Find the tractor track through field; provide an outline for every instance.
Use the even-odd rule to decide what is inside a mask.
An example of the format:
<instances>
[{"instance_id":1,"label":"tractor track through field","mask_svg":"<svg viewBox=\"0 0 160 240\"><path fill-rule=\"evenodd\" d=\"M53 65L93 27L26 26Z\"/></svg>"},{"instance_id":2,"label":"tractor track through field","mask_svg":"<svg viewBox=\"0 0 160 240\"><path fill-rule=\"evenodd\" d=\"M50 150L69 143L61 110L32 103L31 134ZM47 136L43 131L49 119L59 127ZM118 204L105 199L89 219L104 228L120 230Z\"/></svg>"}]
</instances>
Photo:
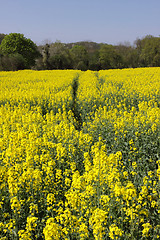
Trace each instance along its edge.
<instances>
[{"instance_id":1,"label":"tractor track through field","mask_svg":"<svg viewBox=\"0 0 160 240\"><path fill-rule=\"evenodd\" d=\"M75 128L80 131L82 127L83 122L82 120L81 113L80 113L77 101L77 94L79 82L79 75L78 75L74 78L72 86L72 102L71 109L73 113L73 115L76 121L75 124Z\"/></svg>"}]
</instances>

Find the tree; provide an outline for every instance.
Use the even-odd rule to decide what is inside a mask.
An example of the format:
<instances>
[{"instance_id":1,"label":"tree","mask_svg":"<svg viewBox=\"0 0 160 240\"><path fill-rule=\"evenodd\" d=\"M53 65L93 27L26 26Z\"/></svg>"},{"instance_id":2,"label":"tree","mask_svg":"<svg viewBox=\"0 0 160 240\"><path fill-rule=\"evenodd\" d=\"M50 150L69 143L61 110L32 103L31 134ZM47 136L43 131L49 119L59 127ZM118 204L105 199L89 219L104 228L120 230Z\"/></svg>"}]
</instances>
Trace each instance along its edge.
<instances>
[{"instance_id":1,"label":"tree","mask_svg":"<svg viewBox=\"0 0 160 240\"><path fill-rule=\"evenodd\" d=\"M122 59L122 64L123 68L133 68L138 67L139 61L139 57L138 52L136 48L127 43L123 43L125 44L120 44L116 46L116 50L120 55Z\"/></svg>"},{"instance_id":2,"label":"tree","mask_svg":"<svg viewBox=\"0 0 160 240\"><path fill-rule=\"evenodd\" d=\"M49 59L50 54L49 51L49 46L50 48L49 44L46 44L42 49L43 62L44 66L45 69L49 69L50 68Z\"/></svg>"},{"instance_id":3,"label":"tree","mask_svg":"<svg viewBox=\"0 0 160 240\"><path fill-rule=\"evenodd\" d=\"M71 53L73 62L73 68L76 69L83 70L87 70L88 68L89 61L89 57L86 49L85 48L85 47L77 45L76 45L74 46L73 46L71 50L70 49Z\"/></svg>"},{"instance_id":4,"label":"tree","mask_svg":"<svg viewBox=\"0 0 160 240\"><path fill-rule=\"evenodd\" d=\"M140 58L141 62L143 65L144 66L152 67L154 66L156 67L160 66L160 39L159 37L155 37L148 35L150 36L147 36L143 39L141 40L142 50L141 48Z\"/></svg>"},{"instance_id":5,"label":"tree","mask_svg":"<svg viewBox=\"0 0 160 240\"><path fill-rule=\"evenodd\" d=\"M40 54L35 43L32 40L25 38L23 34L17 33L10 33L10 34L5 36L1 43L0 48L0 50L3 56L9 56L14 54L18 54L22 56L25 62L24 67L25 68L29 68L35 64L35 60Z\"/></svg>"},{"instance_id":6,"label":"tree","mask_svg":"<svg viewBox=\"0 0 160 240\"><path fill-rule=\"evenodd\" d=\"M0 33L0 45L2 41L6 35L2 33Z\"/></svg>"},{"instance_id":7,"label":"tree","mask_svg":"<svg viewBox=\"0 0 160 240\"><path fill-rule=\"evenodd\" d=\"M102 44L100 49L99 60L101 68L102 69L107 69L122 68L123 64L122 63L122 59L120 55L116 50L114 46L106 44Z\"/></svg>"},{"instance_id":8,"label":"tree","mask_svg":"<svg viewBox=\"0 0 160 240\"><path fill-rule=\"evenodd\" d=\"M0 60L0 70L5 71L12 71L21 70L25 68L25 61L22 55L21 55L17 53L13 54L12 54L8 56L6 55L1 57Z\"/></svg>"},{"instance_id":9,"label":"tree","mask_svg":"<svg viewBox=\"0 0 160 240\"><path fill-rule=\"evenodd\" d=\"M72 62L71 55L68 48L66 48L65 44L60 42L61 41L56 41L55 43L50 45L50 53L49 62L52 69L68 69L72 68Z\"/></svg>"},{"instance_id":10,"label":"tree","mask_svg":"<svg viewBox=\"0 0 160 240\"><path fill-rule=\"evenodd\" d=\"M89 64L88 68L91 70L96 71L100 70L99 54L99 50L95 50L92 54L89 54Z\"/></svg>"}]
</instances>

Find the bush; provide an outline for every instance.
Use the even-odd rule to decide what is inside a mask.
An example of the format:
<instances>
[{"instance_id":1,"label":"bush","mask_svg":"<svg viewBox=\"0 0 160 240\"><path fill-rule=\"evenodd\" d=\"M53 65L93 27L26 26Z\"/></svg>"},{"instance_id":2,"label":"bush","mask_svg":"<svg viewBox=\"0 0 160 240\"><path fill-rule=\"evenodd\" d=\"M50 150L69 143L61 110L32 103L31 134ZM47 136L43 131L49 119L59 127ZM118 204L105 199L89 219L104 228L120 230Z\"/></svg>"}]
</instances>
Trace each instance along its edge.
<instances>
[{"instance_id":1,"label":"bush","mask_svg":"<svg viewBox=\"0 0 160 240\"><path fill-rule=\"evenodd\" d=\"M16 54L12 54L8 56L5 56L1 57L0 66L0 70L4 70L11 71L21 70L25 68L25 60L21 54L15 53Z\"/></svg>"}]
</instances>

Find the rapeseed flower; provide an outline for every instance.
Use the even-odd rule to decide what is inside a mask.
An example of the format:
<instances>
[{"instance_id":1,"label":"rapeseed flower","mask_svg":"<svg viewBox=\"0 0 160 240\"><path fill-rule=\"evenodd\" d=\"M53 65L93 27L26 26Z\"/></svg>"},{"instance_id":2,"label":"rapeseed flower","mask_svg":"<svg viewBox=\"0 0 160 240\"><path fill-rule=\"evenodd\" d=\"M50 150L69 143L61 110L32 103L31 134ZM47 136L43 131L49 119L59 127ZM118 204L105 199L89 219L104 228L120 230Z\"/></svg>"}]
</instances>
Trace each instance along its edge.
<instances>
[{"instance_id":1,"label":"rapeseed flower","mask_svg":"<svg viewBox=\"0 0 160 240\"><path fill-rule=\"evenodd\" d=\"M159 82L160 68L140 68L142 69L102 70L97 72L89 71L83 72L74 70L36 71L29 70L14 72L0 72L0 81L3 93L0 97L0 219L0 234L2 239L15 238L29 240L38 238L51 239L103 239L107 238L114 239L124 239L130 236L136 239L146 238L157 239L160 235L159 228L160 214L159 195L160 165L159 154L160 112L159 106L160 80ZM76 81L78 87L73 97L73 85Z\"/></svg>"}]
</instances>

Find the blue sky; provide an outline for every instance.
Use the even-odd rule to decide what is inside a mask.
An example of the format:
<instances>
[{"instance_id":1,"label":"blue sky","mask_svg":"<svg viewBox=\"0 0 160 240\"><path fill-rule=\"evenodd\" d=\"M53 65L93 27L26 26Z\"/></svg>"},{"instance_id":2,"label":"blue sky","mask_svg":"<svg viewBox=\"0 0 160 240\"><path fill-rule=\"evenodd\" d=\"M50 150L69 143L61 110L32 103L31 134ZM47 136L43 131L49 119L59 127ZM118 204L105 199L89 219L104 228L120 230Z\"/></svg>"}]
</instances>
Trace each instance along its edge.
<instances>
[{"instance_id":1,"label":"blue sky","mask_svg":"<svg viewBox=\"0 0 160 240\"><path fill-rule=\"evenodd\" d=\"M132 44L138 37L141 38L149 34L156 36L160 36L160 0L0 0L0 33L8 34L14 32L23 33L28 38L32 39L37 44L41 44L46 41L53 42L59 40L66 43L80 41L92 41L113 44L123 43L128 41Z\"/></svg>"}]
</instances>

